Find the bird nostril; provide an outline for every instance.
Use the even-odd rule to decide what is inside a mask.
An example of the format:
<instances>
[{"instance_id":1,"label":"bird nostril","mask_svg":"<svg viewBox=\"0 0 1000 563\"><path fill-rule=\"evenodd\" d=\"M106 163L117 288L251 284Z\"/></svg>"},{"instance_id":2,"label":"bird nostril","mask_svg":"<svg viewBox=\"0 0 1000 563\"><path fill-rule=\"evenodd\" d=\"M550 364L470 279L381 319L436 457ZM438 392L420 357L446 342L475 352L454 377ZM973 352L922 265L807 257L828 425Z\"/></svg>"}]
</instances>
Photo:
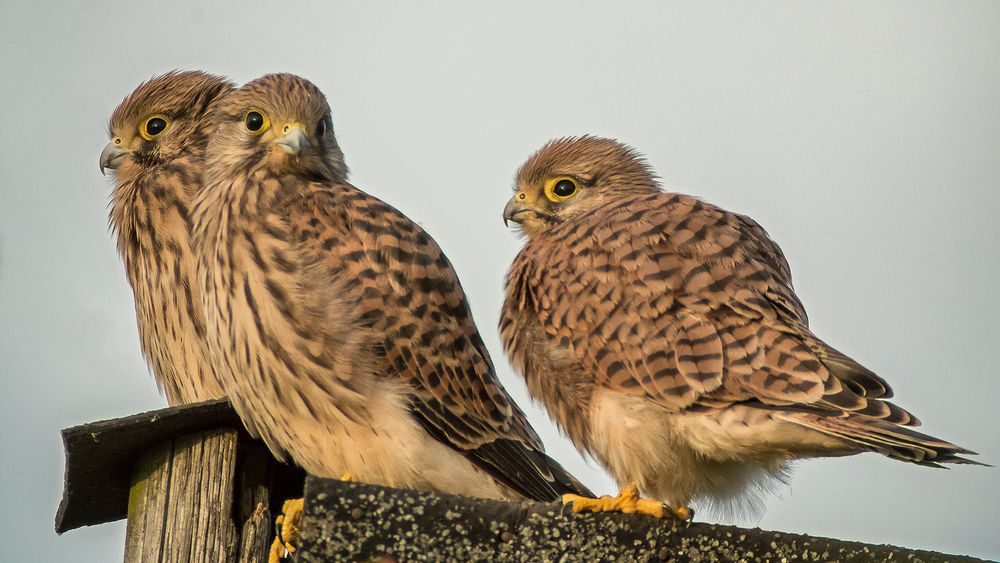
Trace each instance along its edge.
<instances>
[{"instance_id":1,"label":"bird nostril","mask_svg":"<svg viewBox=\"0 0 1000 563\"><path fill-rule=\"evenodd\" d=\"M116 145L120 145L122 141L121 138L116 138L115 137L114 142Z\"/></svg>"},{"instance_id":2,"label":"bird nostril","mask_svg":"<svg viewBox=\"0 0 1000 563\"><path fill-rule=\"evenodd\" d=\"M520 200L524 200L526 198L526 194L522 193L520 193L518 197Z\"/></svg>"},{"instance_id":3,"label":"bird nostril","mask_svg":"<svg viewBox=\"0 0 1000 563\"><path fill-rule=\"evenodd\" d=\"M289 126L287 125L285 125L283 129L283 132L286 133L289 131Z\"/></svg>"}]
</instances>

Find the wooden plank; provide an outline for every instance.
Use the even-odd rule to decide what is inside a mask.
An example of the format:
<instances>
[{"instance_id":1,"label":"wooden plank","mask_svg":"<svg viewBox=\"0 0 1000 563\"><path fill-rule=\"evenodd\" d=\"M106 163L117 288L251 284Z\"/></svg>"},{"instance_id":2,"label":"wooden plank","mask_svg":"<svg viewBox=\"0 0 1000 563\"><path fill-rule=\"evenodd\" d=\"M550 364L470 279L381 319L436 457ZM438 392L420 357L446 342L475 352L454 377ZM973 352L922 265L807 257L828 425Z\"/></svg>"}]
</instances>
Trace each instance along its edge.
<instances>
[{"instance_id":1,"label":"wooden plank","mask_svg":"<svg viewBox=\"0 0 1000 563\"><path fill-rule=\"evenodd\" d=\"M845 561L973 562L982 560L962 556L769 531L699 523L683 524L638 515L574 513L556 503L514 503L399 489L310 477L306 484L302 542L297 563L340 561L653 561Z\"/></svg>"}]
</instances>

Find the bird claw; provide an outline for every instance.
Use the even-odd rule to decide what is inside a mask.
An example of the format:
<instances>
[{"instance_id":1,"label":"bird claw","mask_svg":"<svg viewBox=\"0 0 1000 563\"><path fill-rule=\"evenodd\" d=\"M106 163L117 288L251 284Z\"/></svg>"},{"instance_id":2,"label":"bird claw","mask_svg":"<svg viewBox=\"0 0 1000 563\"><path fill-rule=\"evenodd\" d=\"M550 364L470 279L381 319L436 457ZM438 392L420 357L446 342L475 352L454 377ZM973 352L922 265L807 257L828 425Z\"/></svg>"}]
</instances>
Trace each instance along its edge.
<instances>
[{"instance_id":1,"label":"bird claw","mask_svg":"<svg viewBox=\"0 0 1000 563\"><path fill-rule=\"evenodd\" d=\"M687 506L682 505L671 509L674 517L676 519L683 522L688 522L692 520L694 515L694 510Z\"/></svg>"},{"instance_id":2,"label":"bird claw","mask_svg":"<svg viewBox=\"0 0 1000 563\"><path fill-rule=\"evenodd\" d=\"M683 506L676 508L672 508L657 500L640 498L637 487L633 482L624 486L617 497L605 496L598 498L590 498L572 494L563 495L562 499L563 505L572 504L572 509L574 513L586 511L597 512L620 512L626 514L642 514L661 519L670 517L682 521L690 520L693 516L693 512L689 507Z\"/></svg>"},{"instance_id":3,"label":"bird claw","mask_svg":"<svg viewBox=\"0 0 1000 563\"><path fill-rule=\"evenodd\" d=\"M294 554L297 550L297 544L301 531L301 518L304 505L304 498L286 500L282 507L282 513L275 520L275 537L272 543L269 553L268 563L279 563L287 555ZM353 481L353 476L347 471L339 479L348 482Z\"/></svg>"},{"instance_id":4,"label":"bird claw","mask_svg":"<svg viewBox=\"0 0 1000 563\"><path fill-rule=\"evenodd\" d=\"M268 563L279 563L284 557L286 553L293 554L297 551L297 543L301 532L300 525L304 502L303 498L285 500L281 514L275 519L275 537L270 549Z\"/></svg>"}]
</instances>

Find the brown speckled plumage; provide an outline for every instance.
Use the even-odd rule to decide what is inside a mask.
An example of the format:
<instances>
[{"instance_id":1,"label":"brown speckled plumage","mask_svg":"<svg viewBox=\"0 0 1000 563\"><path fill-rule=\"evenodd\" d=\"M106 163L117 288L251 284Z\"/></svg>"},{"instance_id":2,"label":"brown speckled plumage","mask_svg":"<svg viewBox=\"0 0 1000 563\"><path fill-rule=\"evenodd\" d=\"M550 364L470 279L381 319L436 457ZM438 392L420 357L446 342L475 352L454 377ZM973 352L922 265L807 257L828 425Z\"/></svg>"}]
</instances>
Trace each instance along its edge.
<instances>
[{"instance_id":1,"label":"brown speckled plumage","mask_svg":"<svg viewBox=\"0 0 1000 563\"><path fill-rule=\"evenodd\" d=\"M515 194L504 215L519 222L528 239L509 271L500 328L506 351L536 399L541 400L579 448L600 460L620 482L635 481L649 494L676 504L696 500L721 503L782 472L785 462L796 458L875 451L897 459L925 465L968 462L955 454L972 452L907 428L920 424L911 414L887 401L893 394L886 381L818 339L809 329L805 311L793 290L789 267L779 248L754 220L684 195L661 192L648 165L634 150L609 139L585 137L555 140L534 154L518 171ZM563 202L545 196L545 181L571 177L579 189Z\"/></svg>"},{"instance_id":2,"label":"brown speckled plumage","mask_svg":"<svg viewBox=\"0 0 1000 563\"><path fill-rule=\"evenodd\" d=\"M219 128L209 147L206 186L195 205L195 233L205 291L211 351L237 411L279 457L290 457L312 474L336 477L347 471L361 481L486 496L550 500L583 487L544 454L537 436L498 381L453 268L431 237L397 210L347 183L343 155L336 143L325 98L313 84L292 75L270 75L250 83L228 97L219 114ZM243 122L251 110L267 115L271 129L252 135ZM300 151L279 145L289 135L308 140Z\"/></svg>"},{"instance_id":3,"label":"brown speckled plumage","mask_svg":"<svg viewBox=\"0 0 1000 563\"><path fill-rule=\"evenodd\" d=\"M157 382L172 405L220 398L223 394L207 356L201 294L195 282L195 261L190 246L188 218L188 207L202 180L203 152L211 131L207 116L215 102L233 87L225 79L199 72L172 72L154 78L142 84L117 107L109 121L109 134L112 140L102 157L102 168L113 168L116 183L112 197L109 222L115 233L129 282L133 290L142 349ZM151 140L144 139L138 131L148 117L162 114L169 122L168 129Z\"/></svg>"}]
</instances>

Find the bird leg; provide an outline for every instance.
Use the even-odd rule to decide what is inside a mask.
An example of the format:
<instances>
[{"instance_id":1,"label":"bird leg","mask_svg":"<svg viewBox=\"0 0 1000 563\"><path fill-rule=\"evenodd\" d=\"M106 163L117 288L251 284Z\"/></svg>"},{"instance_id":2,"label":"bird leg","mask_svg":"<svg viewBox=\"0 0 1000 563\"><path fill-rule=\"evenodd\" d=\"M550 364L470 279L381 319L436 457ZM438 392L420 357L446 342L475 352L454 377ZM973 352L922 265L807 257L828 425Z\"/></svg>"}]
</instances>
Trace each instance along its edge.
<instances>
[{"instance_id":1,"label":"bird leg","mask_svg":"<svg viewBox=\"0 0 1000 563\"><path fill-rule=\"evenodd\" d=\"M304 498L287 499L283 504L282 513L275 519L275 536L270 549L268 563L279 563L286 553L293 554L298 550L297 544L301 531L301 517L304 506ZM346 481L352 481L353 479L350 473L345 473L339 480Z\"/></svg>"},{"instance_id":2,"label":"bird leg","mask_svg":"<svg viewBox=\"0 0 1000 563\"><path fill-rule=\"evenodd\" d=\"M598 512L619 512L627 514L638 513L660 518L672 517L681 521L690 520L693 516L693 511L687 506L672 508L657 500L640 498L636 483L629 483L624 486L617 497L605 496L598 498L590 498L572 494L563 495L562 499L563 505L572 504L572 509L574 513L585 511Z\"/></svg>"},{"instance_id":3,"label":"bird leg","mask_svg":"<svg viewBox=\"0 0 1000 563\"><path fill-rule=\"evenodd\" d=\"M293 554L297 549L296 543L300 533L301 512L304 506L304 498L288 499L283 503L282 512L275 520L275 537L270 548L268 563L279 563L286 553Z\"/></svg>"}]
</instances>

